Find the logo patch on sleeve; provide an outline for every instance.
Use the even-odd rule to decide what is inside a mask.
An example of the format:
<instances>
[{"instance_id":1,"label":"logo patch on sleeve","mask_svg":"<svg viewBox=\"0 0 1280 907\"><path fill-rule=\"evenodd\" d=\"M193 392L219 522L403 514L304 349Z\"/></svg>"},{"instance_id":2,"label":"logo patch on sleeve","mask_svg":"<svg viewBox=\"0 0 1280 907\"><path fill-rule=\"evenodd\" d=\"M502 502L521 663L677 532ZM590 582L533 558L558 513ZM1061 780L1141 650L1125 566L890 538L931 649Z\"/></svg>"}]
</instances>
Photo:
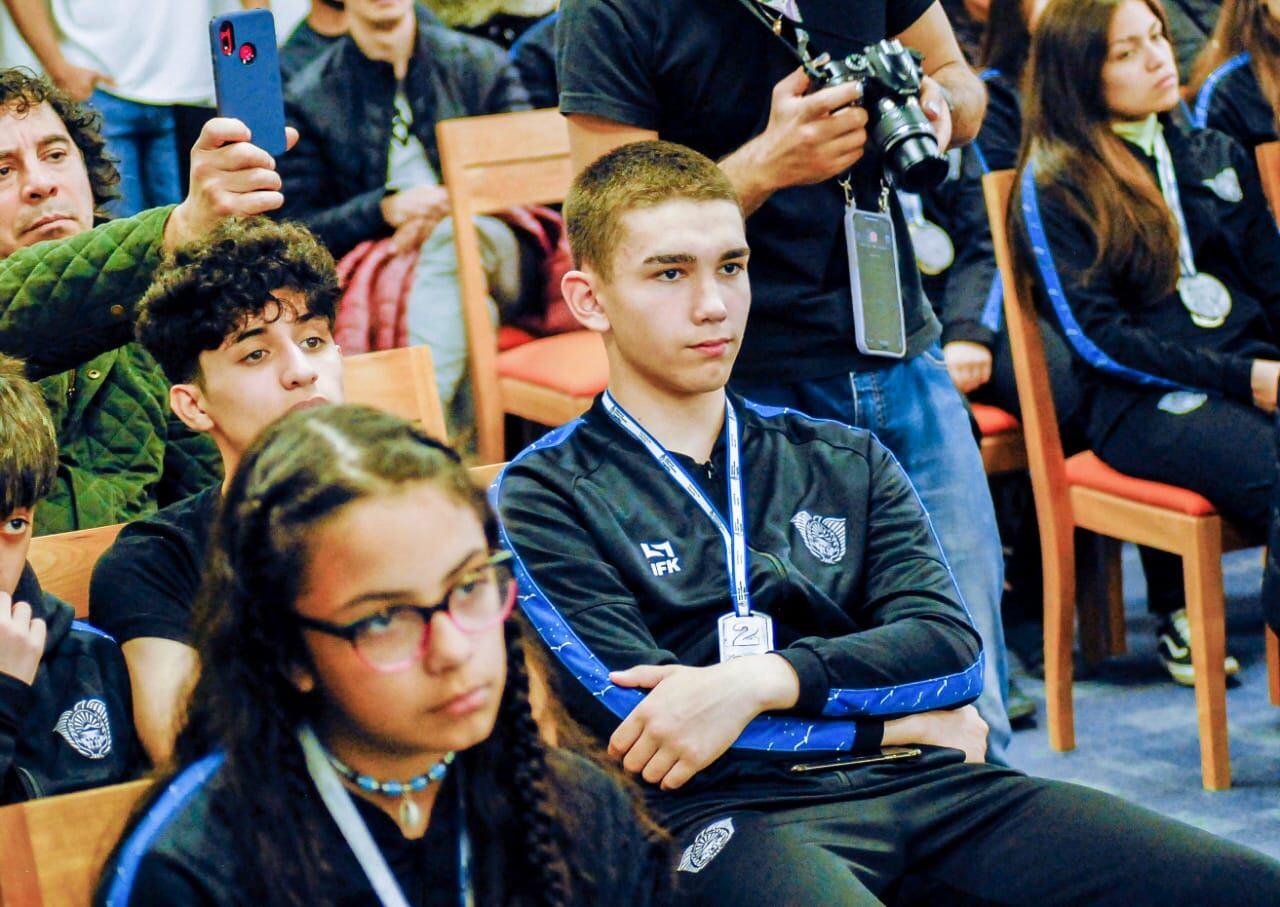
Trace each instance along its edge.
<instances>
[{"instance_id":1,"label":"logo patch on sleeve","mask_svg":"<svg viewBox=\"0 0 1280 907\"><path fill-rule=\"evenodd\" d=\"M798 530L807 550L822 563L833 565L838 563L846 554L846 518L841 518L812 515L803 510L796 513L790 521Z\"/></svg>"},{"instance_id":2,"label":"logo patch on sleeve","mask_svg":"<svg viewBox=\"0 0 1280 907\"><path fill-rule=\"evenodd\" d=\"M641 548L643 554L648 561L651 572L654 577L666 576L681 572L681 565L671 542L668 540L660 542L641 542Z\"/></svg>"},{"instance_id":3,"label":"logo patch on sleeve","mask_svg":"<svg viewBox=\"0 0 1280 907\"><path fill-rule=\"evenodd\" d=\"M1202 182L1224 201L1235 204L1239 202L1244 198L1238 175L1233 167L1227 167L1212 178L1206 179Z\"/></svg>"},{"instance_id":4,"label":"logo patch on sleeve","mask_svg":"<svg viewBox=\"0 0 1280 907\"><path fill-rule=\"evenodd\" d=\"M697 873L708 865L725 847L735 832L732 818L727 817L711 824L699 831L691 845L685 849L678 867L679 871Z\"/></svg>"},{"instance_id":5,"label":"logo patch on sleeve","mask_svg":"<svg viewBox=\"0 0 1280 907\"><path fill-rule=\"evenodd\" d=\"M72 708L62 713L53 730L63 737L69 745L84 757L95 760L104 758L111 752L112 744L107 708L103 701L97 698L78 701Z\"/></svg>"}]
</instances>

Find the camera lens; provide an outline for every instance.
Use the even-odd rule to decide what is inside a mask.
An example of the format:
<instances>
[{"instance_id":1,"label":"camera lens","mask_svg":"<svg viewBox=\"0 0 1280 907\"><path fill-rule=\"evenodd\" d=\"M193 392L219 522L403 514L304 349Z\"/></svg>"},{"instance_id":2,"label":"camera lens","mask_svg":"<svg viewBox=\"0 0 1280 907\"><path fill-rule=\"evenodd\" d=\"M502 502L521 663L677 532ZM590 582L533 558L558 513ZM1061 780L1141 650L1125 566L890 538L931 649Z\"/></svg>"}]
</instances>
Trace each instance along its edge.
<instances>
[{"instance_id":1,"label":"camera lens","mask_svg":"<svg viewBox=\"0 0 1280 907\"><path fill-rule=\"evenodd\" d=\"M946 178L949 168L947 159L939 153L936 137L915 135L903 139L887 157L895 178L895 185L909 192L919 193L937 186Z\"/></svg>"},{"instance_id":2,"label":"camera lens","mask_svg":"<svg viewBox=\"0 0 1280 907\"><path fill-rule=\"evenodd\" d=\"M234 51L234 33L232 24L229 22L223 22L220 27L219 32L219 38L221 51L224 56L231 56Z\"/></svg>"},{"instance_id":3,"label":"camera lens","mask_svg":"<svg viewBox=\"0 0 1280 907\"><path fill-rule=\"evenodd\" d=\"M239 47L239 56L241 63L247 65L252 63L256 58L256 49L252 43L246 42Z\"/></svg>"}]
</instances>

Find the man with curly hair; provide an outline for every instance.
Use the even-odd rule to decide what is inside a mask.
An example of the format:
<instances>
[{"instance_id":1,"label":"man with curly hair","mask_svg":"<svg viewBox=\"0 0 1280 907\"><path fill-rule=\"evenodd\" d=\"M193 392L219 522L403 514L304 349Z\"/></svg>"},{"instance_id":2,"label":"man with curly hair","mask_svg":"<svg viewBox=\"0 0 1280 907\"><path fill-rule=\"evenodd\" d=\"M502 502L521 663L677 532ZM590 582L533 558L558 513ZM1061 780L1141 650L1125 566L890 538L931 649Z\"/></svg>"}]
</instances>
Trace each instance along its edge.
<instances>
[{"instance_id":1,"label":"man with curly hair","mask_svg":"<svg viewBox=\"0 0 1280 907\"><path fill-rule=\"evenodd\" d=\"M142 350L131 344L109 349L70 370L47 376L39 382L58 431L59 468L53 489L40 506L35 528L39 533L59 532L125 521L151 512L165 499L179 499L208 484L217 474L218 462L215 448L167 417L167 383L155 362ZM102 206L115 197L119 178L99 130L101 118L47 82L20 69L0 71L0 257L47 240L62 240L89 230L102 215Z\"/></svg>"},{"instance_id":2,"label":"man with curly hair","mask_svg":"<svg viewBox=\"0 0 1280 907\"><path fill-rule=\"evenodd\" d=\"M37 532L50 533L127 521L204 488L218 476L221 465L214 445L169 416L168 383L155 361L131 340L130 315L147 282L161 246L196 237L224 214L279 205L279 192L271 192L280 185L269 157L246 143L230 144L244 130L236 121L219 120L209 126L195 149L193 193L178 207L160 208L94 229L105 203L114 197L119 178L101 135L99 115L74 101L44 78L19 68L0 70L0 350L28 359L28 375L39 380L58 434L59 466L53 488L37 513Z\"/></svg>"},{"instance_id":3,"label":"man with curly hair","mask_svg":"<svg viewBox=\"0 0 1280 907\"><path fill-rule=\"evenodd\" d=\"M203 241L181 247L165 258L140 306L137 338L173 383L167 398L174 414L190 429L205 435L217 445L226 477L233 474L244 451L267 425L294 408L343 401L341 354L331 335L339 295L333 259L302 225L251 218L226 221ZM95 568L90 591L90 620L120 641L132 680L135 722L144 746L156 765L167 759L176 731L175 720L197 660L191 639L191 609L198 591L210 527L224 487L218 481L197 494L125 527Z\"/></svg>"}]
</instances>

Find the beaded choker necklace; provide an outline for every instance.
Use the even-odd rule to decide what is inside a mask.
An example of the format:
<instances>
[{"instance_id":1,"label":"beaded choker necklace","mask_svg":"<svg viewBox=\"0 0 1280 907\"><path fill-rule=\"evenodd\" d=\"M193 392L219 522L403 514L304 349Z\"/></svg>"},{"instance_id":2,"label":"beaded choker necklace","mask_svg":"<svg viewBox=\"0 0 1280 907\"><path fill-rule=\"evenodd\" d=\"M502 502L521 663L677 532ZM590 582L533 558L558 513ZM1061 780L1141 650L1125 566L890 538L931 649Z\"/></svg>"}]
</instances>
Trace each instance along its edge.
<instances>
[{"instance_id":1,"label":"beaded choker necklace","mask_svg":"<svg viewBox=\"0 0 1280 907\"><path fill-rule=\"evenodd\" d=\"M411 794L423 791L432 783L443 779L455 758L455 753L450 751L425 773L405 781L388 780L384 781L357 772L337 758L325 748L325 755L328 761L341 776L360 789L367 792L392 797L403 797L399 810L401 826L416 829L422 821L422 810L412 798Z\"/></svg>"}]
</instances>

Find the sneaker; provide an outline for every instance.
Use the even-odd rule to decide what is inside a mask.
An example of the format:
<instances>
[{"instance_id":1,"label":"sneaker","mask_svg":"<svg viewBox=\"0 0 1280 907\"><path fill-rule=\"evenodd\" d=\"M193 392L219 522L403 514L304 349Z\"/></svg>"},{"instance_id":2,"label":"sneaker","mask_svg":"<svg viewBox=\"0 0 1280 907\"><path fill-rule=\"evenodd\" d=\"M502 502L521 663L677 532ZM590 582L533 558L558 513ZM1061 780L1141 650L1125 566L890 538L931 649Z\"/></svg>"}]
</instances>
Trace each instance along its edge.
<instances>
[{"instance_id":1,"label":"sneaker","mask_svg":"<svg viewBox=\"0 0 1280 907\"><path fill-rule=\"evenodd\" d=\"M1176 683L1186 686L1194 686L1194 673L1191 654L1189 624L1185 609L1179 609L1163 618L1157 630L1157 652L1160 659ZM1237 674L1241 668L1236 658L1228 654L1224 660L1224 672L1228 677Z\"/></svg>"}]
</instances>

